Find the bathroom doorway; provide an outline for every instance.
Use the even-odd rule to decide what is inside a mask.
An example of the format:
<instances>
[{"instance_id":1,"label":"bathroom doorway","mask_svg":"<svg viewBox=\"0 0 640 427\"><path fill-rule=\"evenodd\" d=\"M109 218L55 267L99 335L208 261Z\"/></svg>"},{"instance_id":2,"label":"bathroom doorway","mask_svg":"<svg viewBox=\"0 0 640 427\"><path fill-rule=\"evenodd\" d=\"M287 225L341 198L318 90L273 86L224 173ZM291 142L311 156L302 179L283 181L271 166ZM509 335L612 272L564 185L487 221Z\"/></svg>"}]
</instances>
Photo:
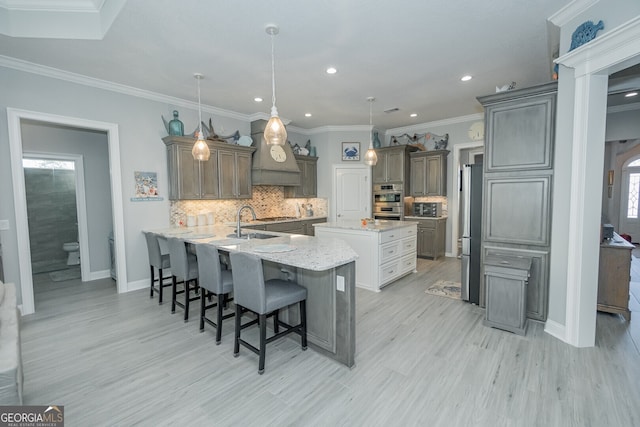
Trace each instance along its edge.
<instances>
[{"instance_id":1,"label":"bathroom doorway","mask_svg":"<svg viewBox=\"0 0 640 427\"><path fill-rule=\"evenodd\" d=\"M39 275L45 275L46 281L59 282L82 278L85 282L88 275L89 256L86 241L87 232L80 232L87 229L84 187L83 159L82 155L61 155L23 152L23 164L32 272L34 279ZM38 290L36 286L34 293Z\"/></svg>"}]
</instances>

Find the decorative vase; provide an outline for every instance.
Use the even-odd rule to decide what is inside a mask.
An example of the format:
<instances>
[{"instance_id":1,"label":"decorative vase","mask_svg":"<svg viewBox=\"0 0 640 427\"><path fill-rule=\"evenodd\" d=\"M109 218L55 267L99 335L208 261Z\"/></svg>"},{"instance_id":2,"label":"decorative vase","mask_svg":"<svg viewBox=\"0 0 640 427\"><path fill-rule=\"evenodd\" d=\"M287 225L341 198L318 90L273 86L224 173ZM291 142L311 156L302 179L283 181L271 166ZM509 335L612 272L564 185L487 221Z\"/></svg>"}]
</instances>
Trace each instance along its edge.
<instances>
[{"instance_id":1,"label":"decorative vase","mask_svg":"<svg viewBox=\"0 0 640 427\"><path fill-rule=\"evenodd\" d=\"M379 138L378 133L377 131L373 131L373 147L376 148L380 148L381 146L381 142Z\"/></svg>"}]
</instances>

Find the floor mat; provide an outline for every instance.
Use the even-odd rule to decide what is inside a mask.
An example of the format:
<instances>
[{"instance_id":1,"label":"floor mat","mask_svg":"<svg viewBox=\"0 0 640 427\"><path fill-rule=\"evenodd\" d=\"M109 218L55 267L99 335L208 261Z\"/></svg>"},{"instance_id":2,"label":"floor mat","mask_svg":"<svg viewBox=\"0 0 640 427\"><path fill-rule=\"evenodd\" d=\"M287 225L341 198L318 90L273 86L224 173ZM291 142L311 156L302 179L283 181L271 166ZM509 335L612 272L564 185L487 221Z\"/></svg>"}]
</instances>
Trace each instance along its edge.
<instances>
[{"instance_id":1,"label":"floor mat","mask_svg":"<svg viewBox=\"0 0 640 427\"><path fill-rule=\"evenodd\" d=\"M461 285L459 282L455 282L442 280L439 280L425 290L425 293L440 296L446 297L454 299L461 299Z\"/></svg>"},{"instance_id":2,"label":"floor mat","mask_svg":"<svg viewBox=\"0 0 640 427\"><path fill-rule=\"evenodd\" d=\"M58 282L70 280L77 279L81 278L81 272L79 267L56 271L49 273L50 279L54 282Z\"/></svg>"}]
</instances>

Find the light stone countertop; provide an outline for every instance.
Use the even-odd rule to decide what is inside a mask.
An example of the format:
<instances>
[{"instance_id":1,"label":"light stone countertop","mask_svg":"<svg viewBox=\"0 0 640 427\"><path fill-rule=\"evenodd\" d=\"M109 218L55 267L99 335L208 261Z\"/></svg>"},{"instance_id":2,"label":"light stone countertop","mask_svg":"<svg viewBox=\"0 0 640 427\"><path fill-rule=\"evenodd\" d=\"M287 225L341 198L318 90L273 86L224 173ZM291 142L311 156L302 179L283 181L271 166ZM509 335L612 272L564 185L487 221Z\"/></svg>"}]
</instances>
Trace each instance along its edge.
<instances>
[{"instance_id":1,"label":"light stone countertop","mask_svg":"<svg viewBox=\"0 0 640 427\"><path fill-rule=\"evenodd\" d=\"M221 249L232 252L237 251L253 254L265 260L315 271L322 271L337 267L356 260L359 256L344 240L332 238L324 238L268 231L262 231L258 233L279 236L274 238L264 239L239 239L228 235L235 233L235 227L217 225L217 226L188 227L147 230L163 237L177 237L194 244L212 244ZM261 252L261 247L273 248L282 247L282 245L290 246L293 250L282 252ZM255 230L245 230L245 232L255 232Z\"/></svg>"},{"instance_id":2,"label":"light stone countertop","mask_svg":"<svg viewBox=\"0 0 640 427\"><path fill-rule=\"evenodd\" d=\"M402 228L419 224L415 221L391 221L379 220L378 224L368 221L366 226L363 226L361 220L343 220L343 221L314 224L314 227L319 228L341 229L348 230L354 230L372 232L380 232Z\"/></svg>"}]
</instances>

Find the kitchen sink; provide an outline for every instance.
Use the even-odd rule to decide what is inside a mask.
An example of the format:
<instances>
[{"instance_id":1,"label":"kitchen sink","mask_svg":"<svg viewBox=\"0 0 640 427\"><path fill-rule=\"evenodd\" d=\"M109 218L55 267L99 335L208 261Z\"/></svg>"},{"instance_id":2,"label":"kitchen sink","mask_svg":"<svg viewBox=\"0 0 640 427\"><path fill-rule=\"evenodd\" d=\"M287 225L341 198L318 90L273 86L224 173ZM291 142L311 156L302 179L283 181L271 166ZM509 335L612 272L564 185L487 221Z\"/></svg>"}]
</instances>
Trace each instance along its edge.
<instances>
[{"instance_id":1,"label":"kitchen sink","mask_svg":"<svg viewBox=\"0 0 640 427\"><path fill-rule=\"evenodd\" d=\"M268 239L278 237L280 236L261 233L259 233L251 232L253 233L242 234L240 238L241 239L248 239L246 240L255 239ZM233 238L238 238L235 233L230 234L226 237Z\"/></svg>"}]
</instances>

